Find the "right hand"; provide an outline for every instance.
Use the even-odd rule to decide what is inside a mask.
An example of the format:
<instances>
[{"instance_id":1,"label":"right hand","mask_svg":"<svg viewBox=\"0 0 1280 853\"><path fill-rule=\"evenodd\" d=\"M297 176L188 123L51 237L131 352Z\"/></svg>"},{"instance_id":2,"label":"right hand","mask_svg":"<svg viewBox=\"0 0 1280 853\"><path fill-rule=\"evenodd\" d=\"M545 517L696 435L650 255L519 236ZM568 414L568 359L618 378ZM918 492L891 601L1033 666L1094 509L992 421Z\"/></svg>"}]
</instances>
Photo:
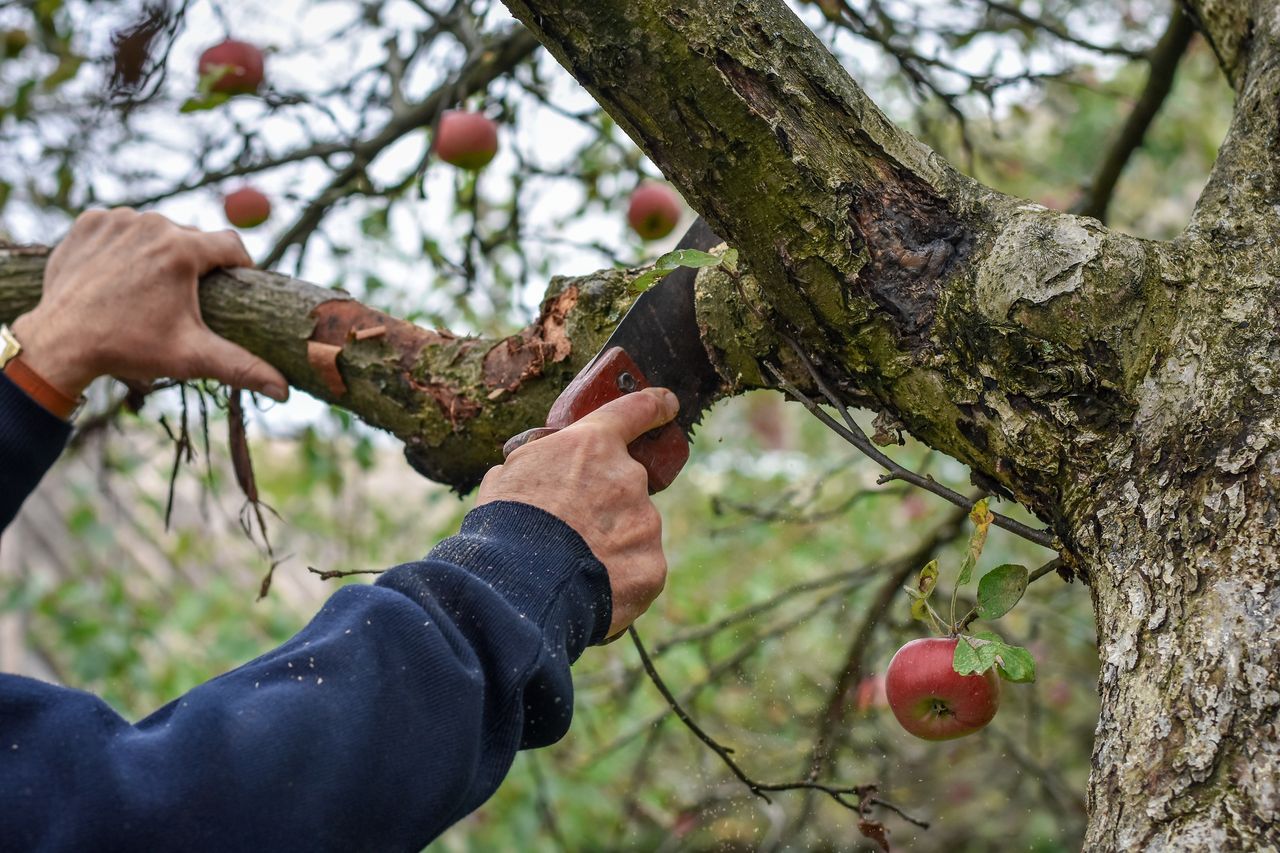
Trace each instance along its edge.
<instances>
[{"instance_id":1,"label":"right hand","mask_svg":"<svg viewBox=\"0 0 1280 853\"><path fill-rule=\"evenodd\" d=\"M529 504L553 513L580 534L609 573L613 597L613 617L607 636L613 637L631 624L656 598L665 584L667 566L661 543L661 518L649 495L647 471L626 451L629 443L650 430L668 423L678 411L678 399L667 389L649 388L615 399L562 430L519 447L500 465L488 471L479 489L477 506L502 499Z\"/></svg>"}]
</instances>

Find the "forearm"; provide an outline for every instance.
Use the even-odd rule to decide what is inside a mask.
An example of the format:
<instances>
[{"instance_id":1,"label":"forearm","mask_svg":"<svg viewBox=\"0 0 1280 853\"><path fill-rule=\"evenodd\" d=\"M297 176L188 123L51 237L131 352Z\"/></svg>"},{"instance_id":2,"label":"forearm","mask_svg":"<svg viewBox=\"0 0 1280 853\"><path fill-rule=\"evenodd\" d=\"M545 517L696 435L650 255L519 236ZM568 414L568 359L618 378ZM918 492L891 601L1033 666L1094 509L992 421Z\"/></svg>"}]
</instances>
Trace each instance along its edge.
<instances>
[{"instance_id":1,"label":"forearm","mask_svg":"<svg viewBox=\"0 0 1280 853\"><path fill-rule=\"evenodd\" d=\"M129 725L91 695L0 675L0 718L5 719L5 749L0 751L0 836L44 849L81 849L92 846L143 849L418 849L486 799L502 780L518 748L553 742L566 731L573 702L568 666L590 641L600 639L609 623L608 580L583 541L555 518L532 508L494 505L469 516L462 536L446 541L428 560L395 568L373 586L351 586L336 593L309 626L282 647L183 696L135 726Z\"/></svg>"},{"instance_id":2,"label":"forearm","mask_svg":"<svg viewBox=\"0 0 1280 853\"><path fill-rule=\"evenodd\" d=\"M42 408L0 372L0 533L10 523L21 505L62 451L70 432L69 425Z\"/></svg>"}]
</instances>

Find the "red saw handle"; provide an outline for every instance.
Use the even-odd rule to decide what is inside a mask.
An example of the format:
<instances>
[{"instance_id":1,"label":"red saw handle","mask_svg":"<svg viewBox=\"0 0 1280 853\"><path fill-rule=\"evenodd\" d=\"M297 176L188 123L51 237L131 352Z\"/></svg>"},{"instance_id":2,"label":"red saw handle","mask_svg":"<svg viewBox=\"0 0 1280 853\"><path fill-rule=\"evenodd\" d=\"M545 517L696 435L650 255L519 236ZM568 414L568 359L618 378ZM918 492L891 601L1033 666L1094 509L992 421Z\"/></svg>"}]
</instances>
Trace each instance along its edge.
<instances>
[{"instance_id":1,"label":"red saw handle","mask_svg":"<svg viewBox=\"0 0 1280 853\"><path fill-rule=\"evenodd\" d=\"M503 448L504 459L520 446L566 427L613 399L649 387L649 380L622 347L613 347L601 354L564 389L551 408L545 426L524 431L508 440ZM671 422L645 434L628 445L629 455L644 466L648 474L650 494L662 491L672 483L688 459L689 453L688 441L678 424Z\"/></svg>"}]
</instances>

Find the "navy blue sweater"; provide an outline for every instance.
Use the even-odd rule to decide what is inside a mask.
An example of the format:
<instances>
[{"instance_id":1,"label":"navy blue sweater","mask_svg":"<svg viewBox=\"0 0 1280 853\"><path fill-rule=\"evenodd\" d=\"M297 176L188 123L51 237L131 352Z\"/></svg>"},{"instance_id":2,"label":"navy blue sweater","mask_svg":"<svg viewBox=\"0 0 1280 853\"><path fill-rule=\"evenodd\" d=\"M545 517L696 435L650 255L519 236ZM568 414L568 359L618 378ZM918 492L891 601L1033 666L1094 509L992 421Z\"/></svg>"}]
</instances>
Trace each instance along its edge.
<instances>
[{"instance_id":1,"label":"navy blue sweater","mask_svg":"<svg viewBox=\"0 0 1280 853\"><path fill-rule=\"evenodd\" d=\"M424 560L393 568L372 585L347 586L333 595L309 625L284 645L185 694L134 725L90 693L0 673L0 850L308 850L418 850L492 795L519 749L547 745L565 735L574 700L569 667L587 645L603 640L612 616L608 575L580 536L556 517L528 505L497 502L470 512L459 534L439 544ZM64 446L69 430L0 374L0 530Z\"/></svg>"}]
</instances>

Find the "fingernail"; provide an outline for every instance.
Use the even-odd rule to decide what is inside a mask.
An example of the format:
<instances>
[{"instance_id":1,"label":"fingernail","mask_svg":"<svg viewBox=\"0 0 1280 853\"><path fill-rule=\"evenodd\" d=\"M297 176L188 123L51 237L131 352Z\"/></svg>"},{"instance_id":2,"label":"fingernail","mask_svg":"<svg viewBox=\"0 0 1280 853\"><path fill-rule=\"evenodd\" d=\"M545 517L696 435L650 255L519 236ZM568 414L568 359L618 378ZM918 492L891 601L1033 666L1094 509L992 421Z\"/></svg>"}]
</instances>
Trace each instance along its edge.
<instances>
[{"instance_id":1,"label":"fingernail","mask_svg":"<svg viewBox=\"0 0 1280 853\"><path fill-rule=\"evenodd\" d=\"M288 387L275 383L266 384L262 389L262 393L280 402L287 401L289 394Z\"/></svg>"}]
</instances>

